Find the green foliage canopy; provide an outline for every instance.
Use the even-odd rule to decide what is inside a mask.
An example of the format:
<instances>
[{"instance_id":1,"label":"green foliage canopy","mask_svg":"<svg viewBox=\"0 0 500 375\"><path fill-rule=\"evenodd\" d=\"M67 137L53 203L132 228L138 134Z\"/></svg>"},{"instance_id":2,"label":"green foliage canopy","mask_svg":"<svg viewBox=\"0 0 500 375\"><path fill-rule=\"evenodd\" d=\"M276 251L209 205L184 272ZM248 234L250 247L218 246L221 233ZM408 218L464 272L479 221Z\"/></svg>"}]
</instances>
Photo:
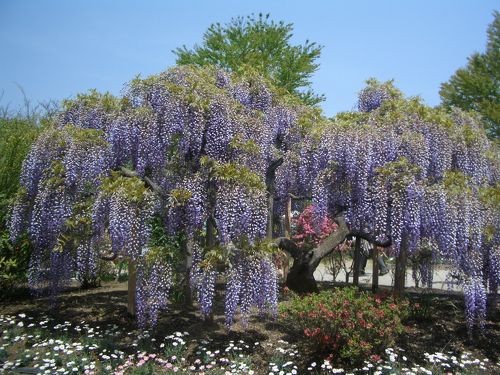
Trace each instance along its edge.
<instances>
[{"instance_id":1,"label":"green foliage canopy","mask_svg":"<svg viewBox=\"0 0 500 375\"><path fill-rule=\"evenodd\" d=\"M484 124L489 136L498 139L500 136L500 13L495 10L493 22L489 26L487 47L485 53L476 53L469 57L467 65L463 68L458 69L448 82L443 83L440 90L440 94L444 107L450 107L454 106L467 110L473 110L478 112L484 117Z\"/></svg>"},{"instance_id":2,"label":"green foliage canopy","mask_svg":"<svg viewBox=\"0 0 500 375\"><path fill-rule=\"evenodd\" d=\"M270 20L269 14L265 15L259 14L258 17L253 16L233 18L228 24L224 25L218 23L212 24L204 34L202 46L196 45L191 50L184 46L173 51L177 56L177 64L182 65L192 64L197 66L214 65L231 71L240 73L249 69L256 71L265 77L272 80L277 87L296 95L308 104L315 104L323 100L323 96L315 95L310 88L311 84L310 78L319 67L317 60L320 56L322 47L313 42L306 41L303 45L292 45L290 41L293 35L293 24Z\"/></svg>"}]
</instances>

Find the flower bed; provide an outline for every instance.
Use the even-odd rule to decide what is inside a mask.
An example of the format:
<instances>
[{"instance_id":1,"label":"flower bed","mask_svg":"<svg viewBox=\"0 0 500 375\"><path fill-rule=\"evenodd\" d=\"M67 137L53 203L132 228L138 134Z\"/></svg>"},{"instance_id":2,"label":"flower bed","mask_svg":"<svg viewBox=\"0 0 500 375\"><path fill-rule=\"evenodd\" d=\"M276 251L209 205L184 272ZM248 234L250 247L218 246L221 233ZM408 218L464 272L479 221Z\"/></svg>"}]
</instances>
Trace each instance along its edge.
<instances>
[{"instance_id":1,"label":"flower bed","mask_svg":"<svg viewBox=\"0 0 500 375\"><path fill-rule=\"evenodd\" d=\"M45 374L168 374L179 373L223 375L236 374L253 374L292 375L305 373L318 374L339 374L354 373L377 374L404 373L410 374L473 373L488 371L492 373L498 364L491 363L488 359L475 359L468 353L425 353L420 365L410 363L403 350L387 348L380 356L374 356L355 368L341 368L331 360L314 361L301 351L305 349L280 339L267 339L259 342L252 339L215 341L211 339L195 339L187 332L175 332L160 339L153 337L149 331L127 331L114 324L103 326L83 322L58 322L48 317L34 318L21 313L17 315L0 315L0 373L11 373L23 370Z\"/></svg>"}]
</instances>

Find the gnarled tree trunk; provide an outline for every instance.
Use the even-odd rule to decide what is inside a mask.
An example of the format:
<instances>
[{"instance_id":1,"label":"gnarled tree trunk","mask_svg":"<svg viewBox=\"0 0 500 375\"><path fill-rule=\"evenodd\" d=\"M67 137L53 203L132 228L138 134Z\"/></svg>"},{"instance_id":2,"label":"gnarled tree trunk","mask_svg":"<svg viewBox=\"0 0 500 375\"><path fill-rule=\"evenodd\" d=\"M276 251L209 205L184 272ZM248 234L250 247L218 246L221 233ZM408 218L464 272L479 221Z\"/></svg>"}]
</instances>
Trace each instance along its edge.
<instances>
[{"instance_id":1,"label":"gnarled tree trunk","mask_svg":"<svg viewBox=\"0 0 500 375\"><path fill-rule=\"evenodd\" d=\"M328 255L340 244L344 241L349 232L349 230L342 216L335 218L339 225L338 229L332 233L316 248L306 252L302 251L293 241L287 238L282 238L278 239L277 243L280 248L288 252L294 260L293 265L288 275L286 282L286 286L292 290L301 293L315 292L318 291L316 280L314 278L314 272L322 259Z\"/></svg>"}]
</instances>

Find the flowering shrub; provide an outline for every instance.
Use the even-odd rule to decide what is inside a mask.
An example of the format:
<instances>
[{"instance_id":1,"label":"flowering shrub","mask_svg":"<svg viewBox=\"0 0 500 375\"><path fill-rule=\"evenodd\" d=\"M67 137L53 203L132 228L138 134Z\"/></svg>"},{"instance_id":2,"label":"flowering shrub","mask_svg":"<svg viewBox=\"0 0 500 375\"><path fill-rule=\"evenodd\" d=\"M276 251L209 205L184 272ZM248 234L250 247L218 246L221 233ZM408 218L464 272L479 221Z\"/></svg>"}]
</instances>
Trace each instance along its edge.
<instances>
[{"instance_id":1,"label":"flowering shrub","mask_svg":"<svg viewBox=\"0 0 500 375\"><path fill-rule=\"evenodd\" d=\"M360 292L355 288L341 288L304 296L296 296L280 305L280 317L294 327L298 327L303 331L308 343L331 354L332 358L336 358L353 363L357 363L372 356L383 353L384 349L393 345L397 334L403 331L401 320L407 315L407 302L395 302L381 295L374 295L364 292Z\"/></svg>"},{"instance_id":2,"label":"flowering shrub","mask_svg":"<svg viewBox=\"0 0 500 375\"><path fill-rule=\"evenodd\" d=\"M294 227L296 228L296 232L292 237L299 247L309 246L314 247L318 245L324 239L337 228L337 224L330 218L325 216L319 223L317 227L314 222L314 205L309 205L304 210L294 221Z\"/></svg>"}]
</instances>

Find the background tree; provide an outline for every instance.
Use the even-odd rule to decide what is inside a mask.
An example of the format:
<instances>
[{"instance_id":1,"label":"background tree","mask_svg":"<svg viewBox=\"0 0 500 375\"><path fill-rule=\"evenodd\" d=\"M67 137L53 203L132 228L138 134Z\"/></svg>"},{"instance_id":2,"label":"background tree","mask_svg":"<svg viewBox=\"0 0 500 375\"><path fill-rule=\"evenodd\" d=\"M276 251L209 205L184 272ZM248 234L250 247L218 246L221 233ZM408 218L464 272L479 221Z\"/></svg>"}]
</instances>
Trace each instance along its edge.
<instances>
[{"instance_id":1,"label":"background tree","mask_svg":"<svg viewBox=\"0 0 500 375\"><path fill-rule=\"evenodd\" d=\"M484 119L484 125L490 137L499 139L500 135L500 13L495 10L493 22L488 26L488 41L485 53L476 53L469 57L467 65L463 68L458 69L448 82L441 84L440 95L444 106L449 107L453 106L467 110L474 110L480 113Z\"/></svg>"},{"instance_id":2,"label":"background tree","mask_svg":"<svg viewBox=\"0 0 500 375\"><path fill-rule=\"evenodd\" d=\"M4 296L8 295L13 286L26 281L30 248L30 243L26 237L14 245L10 240L7 225L9 206L15 197L19 187L19 179L23 161L27 155L31 146L43 128L50 120L51 115L56 111L55 103L40 104L33 107L20 88L24 98L24 108L13 114L7 107L0 108L0 238L0 285L6 292Z\"/></svg>"},{"instance_id":3,"label":"background tree","mask_svg":"<svg viewBox=\"0 0 500 375\"><path fill-rule=\"evenodd\" d=\"M203 42L201 46L195 45L192 50L184 46L173 51L177 56L177 64L181 65L192 64L200 66L213 65L235 72L251 69L272 81L274 85L298 96L307 104L315 104L325 99L323 96L318 96L312 92L310 78L319 67L317 61L320 56L322 47L313 42L306 41L303 45L292 45L290 41L293 35L293 24L270 20L269 14L265 15L259 14L258 17L253 16L233 18L226 26L219 23L212 24L203 36Z\"/></svg>"}]
</instances>

